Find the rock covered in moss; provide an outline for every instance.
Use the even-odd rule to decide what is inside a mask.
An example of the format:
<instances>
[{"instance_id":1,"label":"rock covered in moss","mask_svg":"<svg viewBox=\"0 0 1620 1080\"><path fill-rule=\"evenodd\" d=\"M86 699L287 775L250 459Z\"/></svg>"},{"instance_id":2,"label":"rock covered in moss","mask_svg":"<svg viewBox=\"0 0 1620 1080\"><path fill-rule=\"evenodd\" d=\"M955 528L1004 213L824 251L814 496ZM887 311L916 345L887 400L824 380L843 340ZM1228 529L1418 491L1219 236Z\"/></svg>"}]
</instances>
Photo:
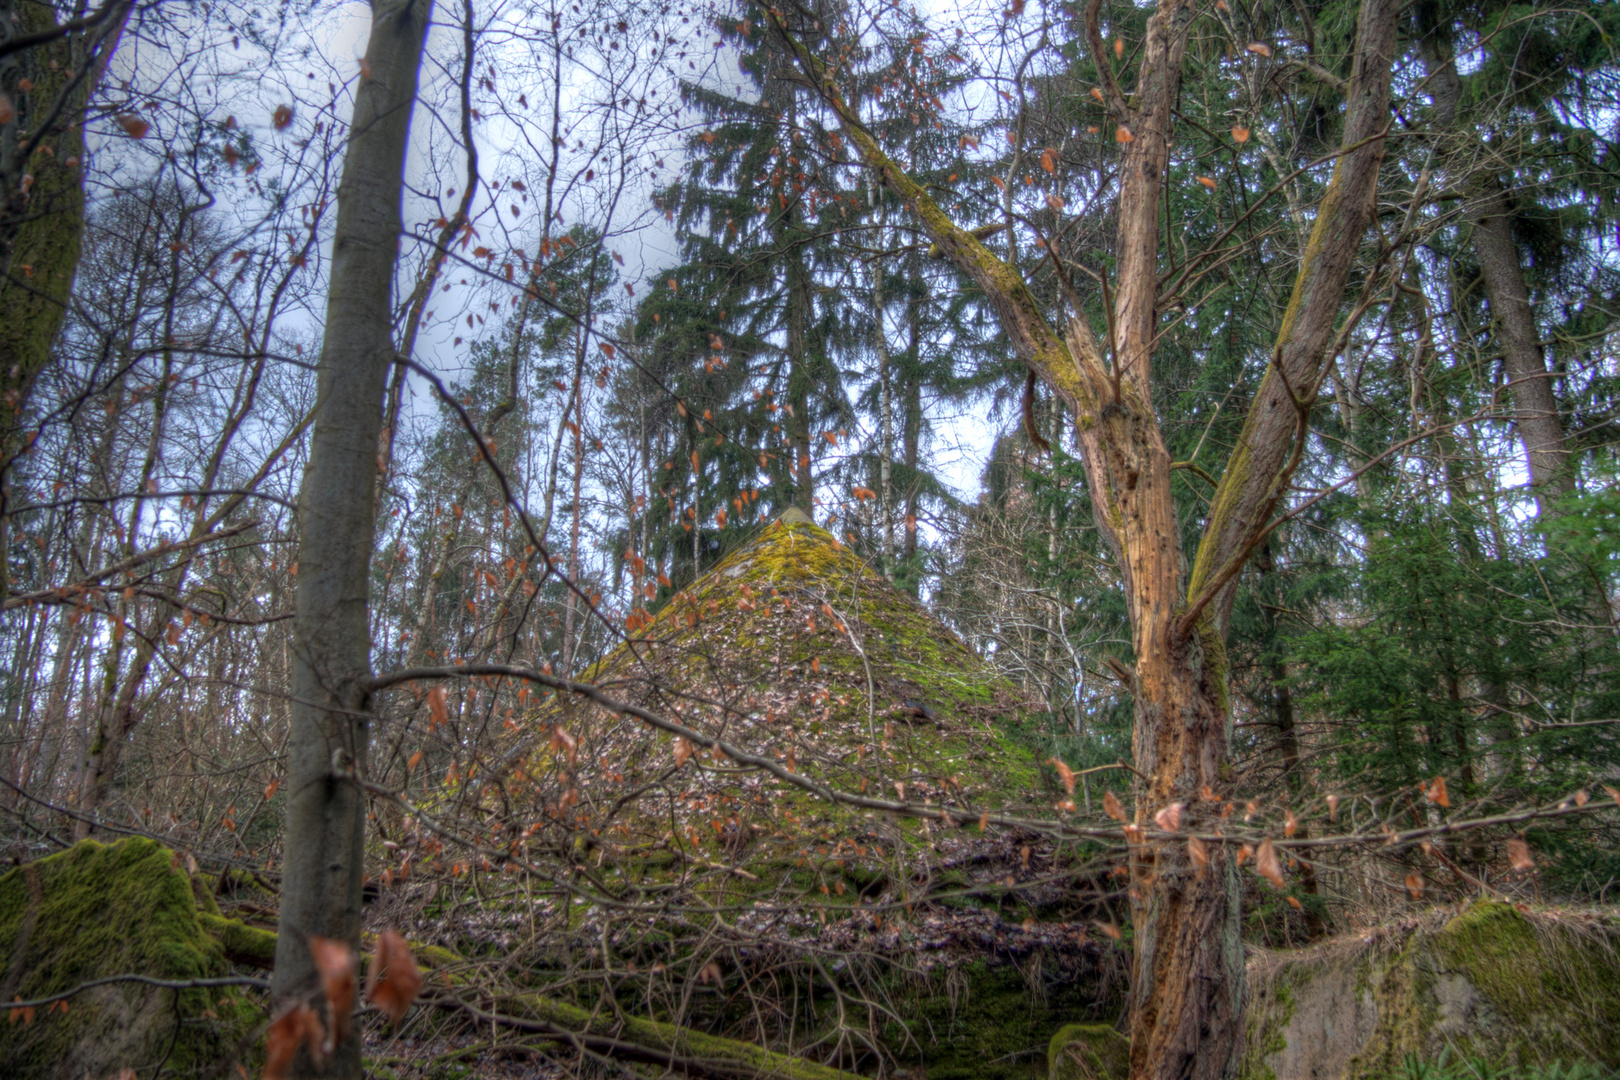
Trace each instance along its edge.
<instances>
[{"instance_id":1,"label":"rock covered in moss","mask_svg":"<svg viewBox=\"0 0 1620 1080\"><path fill-rule=\"evenodd\" d=\"M1130 1045L1128 1037L1106 1024L1071 1024L1065 1026L1053 1035L1048 1048L1048 1080L1127 1080L1129 1073Z\"/></svg>"},{"instance_id":2,"label":"rock covered in moss","mask_svg":"<svg viewBox=\"0 0 1620 1080\"><path fill-rule=\"evenodd\" d=\"M41 999L111 975L136 974L166 980L193 980L226 974L222 947L201 927L191 881L169 850L150 840L135 838L108 845L86 840L63 852L13 869L0 878L0 945L7 964L0 989L5 1001ZM31 1021L0 1024L0 1057L6 1077L71 1080L107 1077L129 1067L139 1075L184 1075L229 1058L258 1016L236 989L168 989L128 982L97 986L67 998L67 1008L37 1008Z\"/></svg>"},{"instance_id":3,"label":"rock covered in moss","mask_svg":"<svg viewBox=\"0 0 1620 1080\"><path fill-rule=\"evenodd\" d=\"M1446 1047L1454 1058L1480 1059L1494 1066L1514 1068L1592 1062L1614 1070L1620 1063L1620 927L1593 917L1525 913L1506 903L1478 902L1456 917L1417 919L1362 937L1329 942L1298 954L1264 954L1250 964L1250 1043L1241 1074L1249 1080L1347 1080L1399 1074L1409 1056L1433 1062Z\"/></svg>"}]
</instances>

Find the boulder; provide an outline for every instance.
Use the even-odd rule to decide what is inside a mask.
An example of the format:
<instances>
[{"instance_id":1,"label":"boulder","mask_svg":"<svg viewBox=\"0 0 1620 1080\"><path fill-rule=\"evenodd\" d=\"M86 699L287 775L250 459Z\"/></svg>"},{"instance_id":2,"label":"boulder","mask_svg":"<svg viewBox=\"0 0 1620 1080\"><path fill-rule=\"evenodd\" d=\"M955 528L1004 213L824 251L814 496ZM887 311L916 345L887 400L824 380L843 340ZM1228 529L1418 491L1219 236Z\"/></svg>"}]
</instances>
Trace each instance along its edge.
<instances>
[{"instance_id":1,"label":"boulder","mask_svg":"<svg viewBox=\"0 0 1620 1080\"><path fill-rule=\"evenodd\" d=\"M1262 953L1250 963L1249 1044L1240 1076L1248 1080L1346 1080L1399 1074L1408 1058L1478 1060L1498 1069L1595 1062L1610 1070L1620 1066L1620 929L1611 919L1570 913L1532 913L1506 903L1477 902L1459 914L1437 913L1291 954Z\"/></svg>"},{"instance_id":2,"label":"boulder","mask_svg":"<svg viewBox=\"0 0 1620 1080\"><path fill-rule=\"evenodd\" d=\"M0 983L0 1001L38 1001L108 976L135 974L174 982L227 975L225 950L202 926L191 879L174 854L153 840L135 838L108 845L86 840L63 852L17 867L0 876L0 951L7 961ZM12 1010L0 1028L0 1057L6 1077L48 1080L101 1080L131 1068L138 1075L185 1075L198 1068L228 1062L264 1014L237 988L162 988L135 982L114 982L82 990L56 1004Z\"/></svg>"}]
</instances>

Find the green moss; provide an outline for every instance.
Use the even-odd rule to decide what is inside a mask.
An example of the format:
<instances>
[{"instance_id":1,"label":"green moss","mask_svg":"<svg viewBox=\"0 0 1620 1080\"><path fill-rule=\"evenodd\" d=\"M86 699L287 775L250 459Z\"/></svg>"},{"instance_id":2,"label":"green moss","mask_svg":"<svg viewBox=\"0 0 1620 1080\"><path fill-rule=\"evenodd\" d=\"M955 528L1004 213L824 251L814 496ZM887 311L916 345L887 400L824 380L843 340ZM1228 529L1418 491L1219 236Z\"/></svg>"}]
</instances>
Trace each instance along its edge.
<instances>
[{"instance_id":1,"label":"green moss","mask_svg":"<svg viewBox=\"0 0 1620 1080\"><path fill-rule=\"evenodd\" d=\"M1093 999L1099 988L1090 979L1047 980L1032 968L1033 980L1016 964L978 961L950 971L935 970L922 979L898 980L888 988L888 999L905 1024L887 1023L880 1033L882 1041L904 1064L913 1065L930 1080L1043 1080L1048 1072L1048 1056L1054 1037L1077 1017L1094 1015L1103 1002Z\"/></svg>"},{"instance_id":2,"label":"green moss","mask_svg":"<svg viewBox=\"0 0 1620 1080\"><path fill-rule=\"evenodd\" d=\"M1063 1027L1053 1036L1048 1046L1047 1060L1049 1080L1128 1080L1130 1065L1130 1039L1107 1024L1071 1024Z\"/></svg>"},{"instance_id":3,"label":"green moss","mask_svg":"<svg viewBox=\"0 0 1620 1080\"><path fill-rule=\"evenodd\" d=\"M192 884L169 851L153 841L136 838L109 845L87 840L64 852L12 870L0 878L0 947L8 958L5 995L31 1000L69 990L84 982L113 974L140 974L174 981L225 975L224 950L199 924ZM73 995L66 1012L43 1011L29 1024L0 1024L0 1059L8 1064L8 1076L104 1075L128 1065L144 1076L161 1065L182 1075L227 1056L258 1014L237 992L202 989L159 990L134 984L112 984Z\"/></svg>"}]
</instances>

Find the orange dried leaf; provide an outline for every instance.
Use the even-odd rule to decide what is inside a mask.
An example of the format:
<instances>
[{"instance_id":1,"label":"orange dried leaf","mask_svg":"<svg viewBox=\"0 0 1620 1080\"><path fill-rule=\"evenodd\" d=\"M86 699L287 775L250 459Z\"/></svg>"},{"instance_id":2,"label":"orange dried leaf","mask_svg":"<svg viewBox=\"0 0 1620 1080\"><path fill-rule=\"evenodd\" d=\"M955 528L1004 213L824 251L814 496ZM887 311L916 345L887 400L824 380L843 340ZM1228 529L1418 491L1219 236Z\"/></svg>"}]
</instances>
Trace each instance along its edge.
<instances>
[{"instance_id":1,"label":"orange dried leaf","mask_svg":"<svg viewBox=\"0 0 1620 1080\"><path fill-rule=\"evenodd\" d=\"M1326 801L1329 808L1329 821L1336 821L1337 815L1337 808L1341 797L1336 794L1330 794L1326 796Z\"/></svg>"},{"instance_id":2,"label":"orange dried leaf","mask_svg":"<svg viewBox=\"0 0 1620 1080\"><path fill-rule=\"evenodd\" d=\"M375 1005L397 1025L416 998L424 982L408 944L402 935L393 930L385 930L379 934L365 993L366 999Z\"/></svg>"},{"instance_id":3,"label":"orange dried leaf","mask_svg":"<svg viewBox=\"0 0 1620 1080\"><path fill-rule=\"evenodd\" d=\"M1092 87L1090 91L1090 96L1097 101L1101 102L1105 99L1102 90L1097 87Z\"/></svg>"},{"instance_id":4,"label":"orange dried leaf","mask_svg":"<svg viewBox=\"0 0 1620 1080\"><path fill-rule=\"evenodd\" d=\"M1209 865L1210 858L1207 846L1202 840L1194 836L1188 838L1187 849L1189 858L1197 869L1202 870Z\"/></svg>"},{"instance_id":5,"label":"orange dried leaf","mask_svg":"<svg viewBox=\"0 0 1620 1080\"><path fill-rule=\"evenodd\" d=\"M115 117L117 123L131 138L140 139L149 131L150 126L147 121L134 114L122 114Z\"/></svg>"},{"instance_id":6,"label":"orange dried leaf","mask_svg":"<svg viewBox=\"0 0 1620 1080\"><path fill-rule=\"evenodd\" d=\"M1431 802L1443 808L1450 808L1450 803L1445 778L1437 775L1431 782L1426 790L1426 798Z\"/></svg>"},{"instance_id":7,"label":"orange dried leaf","mask_svg":"<svg viewBox=\"0 0 1620 1080\"><path fill-rule=\"evenodd\" d=\"M1049 148L1042 152L1041 159L1041 164L1044 170L1050 173L1055 173L1056 156L1053 150Z\"/></svg>"},{"instance_id":8,"label":"orange dried leaf","mask_svg":"<svg viewBox=\"0 0 1620 1080\"><path fill-rule=\"evenodd\" d=\"M677 736L674 741L674 759L677 767L682 767L691 756L693 749L692 744L683 736Z\"/></svg>"},{"instance_id":9,"label":"orange dried leaf","mask_svg":"<svg viewBox=\"0 0 1620 1080\"><path fill-rule=\"evenodd\" d=\"M307 1044L310 1059L318 1065L324 1058L324 1033L319 1017L307 1004L300 1002L283 1011L271 1024L266 1038L266 1062L261 1080L285 1080L300 1046Z\"/></svg>"},{"instance_id":10,"label":"orange dried leaf","mask_svg":"<svg viewBox=\"0 0 1620 1080\"><path fill-rule=\"evenodd\" d=\"M1409 873L1405 880L1406 887L1412 899L1415 900L1421 899L1424 889L1424 881L1420 874L1416 872Z\"/></svg>"},{"instance_id":11,"label":"orange dried leaf","mask_svg":"<svg viewBox=\"0 0 1620 1080\"><path fill-rule=\"evenodd\" d=\"M1103 807L1106 815L1114 820L1123 822L1126 817L1124 809L1117 797L1111 792L1105 792L1103 799Z\"/></svg>"},{"instance_id":12,"label":"orange dried leaf","mask_svg":"<svg viewBox=\"0 0 1620 1080\"><path fill-rule=\"evenodd\" d=\"M1272 51L1269 46L1258 42L1252 42L1246 47L1247 51L1268 58L1272 55Z\"/></svg>"},{"instance_id":13,"label":"orange dried leaf","mask_svg":"<svg viewBox=\"0 0 1620 1080\"><path fill-rule=\"evenodd\" d=\"M1280 889L1285 885L1280 860L1272 840L1268 837L1261 842L1255 852L1256 871L1274 886Z\"/></svg>"},{"instance_id":14,"label":"orange dried leaf","mask_svg":"<svg viewBox=\"0 0 1620 1080\"><path fill-rule=\"evenodd\" d=\"M1135 137L1126 125L1119 125L1116 129L1116 142L1123 144L1133 142Z\"/></svg>"},{"instance_id":15,"label":"orange dried leaf","mask_svg":"<svg viewBox=\"0 0 1620 1080\"><path fill-rule=\"evenodd\" d=\"M1298 821L1291 808L1286 815L1284 826L1285 838L1293 838L1298 830Z\"/></svg>"},{"instance_id":16,"label":"orange dried leaf","mask_svg":"<svg viewBox=\"0 0 1620 1080\"><path fill-rule=\"evenodd\" d=\"M1159 828L1167 832L1177 832L1180 826L1184 804L1180 802L1174 802L1157 812L1154 819Z\"/></svg>"},{"instance_id":17,"label":"orange dried leaf","mask_svg":"<svg viewBox=\"0 0 1620 1080\"><path fill-rule=\"evenodd\" d=\"M279 788L279 779L273 779L264 790L264 799L267 801L273 798Z\"/></svg>"},{"instance_id":18,"label":"orange dried leaf","mask_svg":"<svg viewBox=\"0 0 1620 1080\"><path fill-rule=\"evenodd\" d=\"M320 978L321 986L328 1003L332 1027L328 1050L346 1039L355 1002L357 978L355 955L346 944L329 938L310 936L309 950Z\"/></svg>"},{"instance_id":19,"label":"orange dried leaf","mask_svg":"<svg viewBox=\"0 0 1620 1080\"><path fill-rule=\"evenodd\" d=\"M1286 899L1290 906L1297 910L1303 911L1303 905L1295 896L1288 896Z\"/></svg>"},{"instance_id":20,"label":"orange dried leaf","mask_svg":"<svg viewBox=\"0 0 1620 1080\"><path fill-rule=\"evenodd\" d=\"M1242 144L1248 141L1251 133L1249 128L1238 125L1234 125L1231 129L1231 135L1235 142Z\"/></svg>"},{"instance_id":21,"label":"orange dried leaf","mask_svg":"<svg viewBox=\"0 0 1620 1080\"><path fill-rule=\"evenodd\" d=\"M423 756L423 752L419 750L412 754L408 762L407 769L414 770L420 763Z\"/></svg>"},{"instance_id":22,"label":"orange dried leaf","mask_svg":"<svg viewBox=\"0 0 1620 1080\"><path fill-rule=\"evenodd\" d=\"M1520 837L1508 839L1506 847L1512 869L1518 871L1529 871L1535 869L1535 864L1528 845L1524 839Z\"/></svg>"},{"instance_id":23,"label":"orange dried leaf","mask_svg":"<svg viewBox=\"0 0 1620 1080\"><path fill-rule=\"evenodd\" d=\"M1196 181L1200 184L1212 190L1217 187L1217 181L1209 176L1195 176Z\"/></svg>"},{"instance_id":24,"label":"orange dried leaf","mask_svg":"<svg viewBox=\"0 0 1620 1080\"><path fill-rule=\"evenodd\" d=\"M1109 923L1104 923L1099 921L1095 923L1098 929L1113 940L1120 940L1122 936L1121 932L1119 928Z\"/></svg>"},{"instance_id":25,"label":"orange dried leaf","mask_svg":"<svg viewBox=\"0 0 1620 1080\"><path fill-rule=\"evenodd\" d=\"M1073 771L1067 764L1057 757L1053 757L1048 760L1055 768L1066 791L1072 795L1075 787L1075 777Z\"/></svg>"},{"instance_id":26,"label":"orange dried leaf","mask_svg":"<svg viewBox=\"0 0 1620 1080\"><path fill-rule=\"evenodd\" d=\"M447 702L447 693L443 685L432 687L427 696L427 701L430 714L430 730L435 730L448 721Z\"/></svg>"}]
</instances>

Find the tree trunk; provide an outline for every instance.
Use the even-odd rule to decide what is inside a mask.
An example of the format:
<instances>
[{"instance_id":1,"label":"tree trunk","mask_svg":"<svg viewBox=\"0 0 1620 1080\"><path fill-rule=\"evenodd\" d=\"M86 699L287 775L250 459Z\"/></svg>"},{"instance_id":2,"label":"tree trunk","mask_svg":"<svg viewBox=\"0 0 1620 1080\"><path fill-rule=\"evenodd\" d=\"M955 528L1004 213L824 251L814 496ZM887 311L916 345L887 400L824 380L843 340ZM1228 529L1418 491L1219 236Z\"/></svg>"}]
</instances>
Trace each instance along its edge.
<instances>
[{"instance_id":1,"label":"tree trunk","mask_svg":"<svg viewBox=\"0 0 1620 1080\"><path fill-rule=\"evenodd\" d=\"M1574 490L1570 455L1552 383L1542 351L1506 200L1497 176L1481 172L1462 185L1470 192L1469 218L1474 224L1472 240L1481 271L1496 338L1509 380L1508 389L1541 518L1549 518L1552 503ZM1446 27L1427 27L1422 49L1434 103L1436 126L1444 130L1456 124L1462 89ZM1470 151L1479 148L1478 136L1470 137Z\"/></svg>"},{"instance_id":2,"label":"tree trunk","mask_svg":"<svg viewBox=\"0 0 1620 1080\"><path fill-rule=\"evenodd\" d=\"M387 375L396 358L391 333L391 292L401 220L401 195L411 113L430 6L425 0L373 0L373 19L339 191L324 341L318 367L318 389L310 456L299 500L300 539L294 626L293 695L287 762L288 801L279 935L272 990L280 1003L316 991L316 975L307 943L316 935L359 947L366 802L355 780L365 769L369 727L369 572L374 539L377 458ZM360 1042L353 1034L337 1046L325 1076L360 1077ZM317 1075L304 1059L295 1067L300 1075Z\"/></svg>"}]
</instances>

